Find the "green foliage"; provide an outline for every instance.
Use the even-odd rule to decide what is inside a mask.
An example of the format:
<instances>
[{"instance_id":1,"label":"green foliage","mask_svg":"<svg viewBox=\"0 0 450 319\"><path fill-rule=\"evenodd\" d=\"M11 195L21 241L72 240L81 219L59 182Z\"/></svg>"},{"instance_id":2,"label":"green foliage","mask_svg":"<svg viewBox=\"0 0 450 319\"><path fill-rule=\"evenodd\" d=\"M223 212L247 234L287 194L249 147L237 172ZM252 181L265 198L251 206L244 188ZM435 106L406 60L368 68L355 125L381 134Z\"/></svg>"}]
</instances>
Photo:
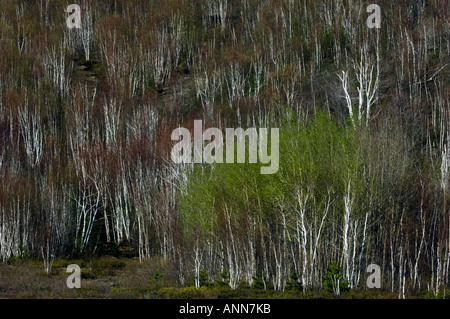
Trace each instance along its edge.
<instances>
[{"instance_id":1,"label":"green foliage","mask_svg":"<svg viewBox=\"0 0 450 319\"><path fill-rule=\"evenodd\" d=\"M427 290L424 294L425 299L444 299L445 297L445 293L440 290L439 290L436 292L431 290Z\"/></svg>"},{"instance_id":2,"label":"green foliage","mask_svg":"<svg viewBox=\"0 0 450 319\"><path fill-rule=\"evenodd\" d=\"M261 269L258 269L255 276L253 278L253 288L258 289L264 289L265 287L264 282L263 273Z\"/></svg>"},{"instance_id":3,"label":"green foliage","mask_svg":"<svg viewBox=\"0 0 450 319\"><path fill-rule=\"evenodd\" d=\"M209 280L209 277L207 272L205 271L207 270L201 269L199 273L199 283L200 287L213 287L214 285L214 283ZM193 277L190 282L191 287L192 286L195 286L195 277Z\"/></svg>"},{"instance_id":4,"label":"green foliage","mask_svg":"<svg viewBox=\"0 0 450 319\"><path fill-rule=\"evenodd\" d=\"M90 270L81 270L81 278L84 279L95 279L97 278L97 274L94 271Z\"/></svg>"},{"instance_id":5,"label":"green foliage","mask_svg":"<svg viewBox=\"0 0 450 319\"><path fill-rule=\"evenodd\" d=\"M157 270L156 270L151 277L148 282L149 282L151 288L154 289L158 289L164 287L166 283L166 281L163 274Z\"/></svg>"},{"instance_id":6,"label":"green foliage","mask_svg":"<svg viewBox=\"0 0 450 319\"><path fill-rule=\"evenodd\" d=\"M120 269L124 268L126 264L123 260L111 257L104 257L102 258L94 259L90 262L90 266L94 269L100 271L106 269Z\"/></svg>"},{"instance_id":7,"label":"green foliage","mask_svg":"<svg viewBox=\"0 0 450 319\"><path fill-rule=\"evenodd\" d=\"M287 281L286 286L286 290L290 290L299 291L303 290L303 288L302 284L299 279L300 279L295 271L292 271L289 277L289 281Z\"/></svg>"},{"instance_id":8,"label":"green foliage","mask_svg":"<svg viewBox=\"0 0 450 319\"><path fill-rule=\"evenodd\" d=\"M197 288L193 287L178 288L170 287L166 287L158 290L158 295L159 295L165 298L172 299L208 299L217 298L218 294L219 294L218 290L212 288L204 287Z\"/></svg>"},{"instance_id":9,"label":"green foliage","mask_svg":"<svg viewBox=\"0 0 450 319\"><path fill-rule=\"evenodd\" d=\"M282 128L283 133L280 138L280 169L282 177L290 180L285 181L286 186L301 187L305 192L309 189L320 196L325 196L331 186L339 195L344 193L347 181L351 180L355 186L358 182L357 177L361 170L362 158L358 148L358 141L354 130L348 126L341 126L332 118L325 113L318 113L308 125L297 124L293 121L286 127ZM294 189L287 188L288 193Z\"/></svg>"},{"instance_id":10,"label":"green foliage","mask_svg":"<svg viewBox=\"0 0 450 319\"><path fill-rule=\"evenodd\" d=\"M88 263L88 261L81 259L66 259L58 258L53 261L52 268L67 268L69 265L74 264L75 264L81 267L82 268L87 267Z\"/></svg>"},{"instance_id":11,"label":"green foliage","mask_svg":"<svg viewBox=\"0 0 450 319\"><path fill-rule=\"evenodd\" d=\"M30 253L27 246L22 242L20 242L19 247L19 258L24 259L30 258Z\"/></svg>"},{"instance_id":12,"label":"green foliage","mask_svg":"<svg viewBox=\"0 0 450 319\"><path fill-rule=\"evenodd\" d=\"M117 270L122 269L124 268L126 264L123 260L117 259L113 257L104 257L102 258L94 259L90 261L88 265L89 269L95 276L104 275L113 276L115 275Z\"/></svg>"},{"instance_id":13,"label":"green foliage","mask_svg":"<svg viewBox=\"0 0 450 319\"><path fill-rule=\"evenodd\" d=\"M226 267L221 273L220 276L221 280L216 281L216 286L220 288L227 287L229 287L229 283L230 277L229 271Z\"/></svg>"},{"instance_id":14,"label":"green foliage","mask_svg":"<svg viewBox=\"0 0 450 319\"><path fill-rule=\"evenodd\" d=\"M209 282L208 273L207 274L206 270L202 269L199 273L199 281L200 287L206 286L210 286L213 284Z\"/></svg>"},{"instance_id":15,"label":"green foliage","mask_svg":"<svg viewBox=\"0 0 450 319\"><path fill-rule=\"evenodd\" d=\"M271 290L273 289L273 285L272 281L268 281L266 276L261 269L258 269L256 272L255 276L253 278L253 283L252 288L254 289L267 290Z\"/></svg>"},{"instance_id":16,"label":"green foliage","mask_svg":"<svg viewBox=\"0 0 450 319\"><path fill-rule=\"evenodd\" d=\"M332 262L328 268L326 274L323 279L323 286L325 291L339 295L339 293L349 291L349 284L343 277L341 272L341 268L338 266L336 262Z\"/></svg>"},{"instance_id":17,"label":"green foliage","mask_svg":"<svg viewBox=\"0 0 450 319\"><path fill-rule=\"evenodd\" d=\"M206 166L196 165L188 175L188 180L181 194L180 203L184 229L188 236L211 236L226 229L225 221L229 217L237 231L244 231L243 227L251 220L258 217L272 225L281 207L294 208L297 204L297 194L301 192L313 194L317 210L324 205L331 189L333 197L343 197L349 180L352 184L352 190L356 193L364 191L359 178L362 162L354 130L346 126L341 126L325 113L318 113L308 125L300 124L296 118L286 122L280 128L279 170L276 174L264 175L260 173L260 164L229 164L225 163ZM342 207L342 203L338 202L336 208ZM292 214L293 210L288 210L286 214Z\"/></svg>"},{"instance_id":18,"label":"green foliage","mask_svg":"<svg viewBox=\"0 0 450 319\"><path fill-rule=\"evenodd\" d=\"M161 279L162 279L163 275L161 274L157 271L156 270L153 276L153 281L157 282L158 281Z\"/></svg>"}]
</instances>

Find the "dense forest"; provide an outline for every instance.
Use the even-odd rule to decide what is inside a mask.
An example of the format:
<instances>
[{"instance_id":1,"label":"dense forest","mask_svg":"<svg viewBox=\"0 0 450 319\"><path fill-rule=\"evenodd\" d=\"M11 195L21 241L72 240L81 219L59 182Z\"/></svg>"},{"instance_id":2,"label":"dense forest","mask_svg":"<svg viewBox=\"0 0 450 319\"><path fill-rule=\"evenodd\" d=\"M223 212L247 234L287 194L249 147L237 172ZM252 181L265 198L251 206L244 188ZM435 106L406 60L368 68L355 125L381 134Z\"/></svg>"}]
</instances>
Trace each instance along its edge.
<instances>
[{"instance_id":1,"label":"dense forest","mask_svg":"<svg viewBox=\"0 0 450 319\"><path fill-rule=\"evenodd\" d=\"M69 2L57 0L24 1L0 0L0 257L3 264L16 257L40 258L48 271L56 258L114 254L146 260L156 255L172 264L179 284L201 286L203 281L224 283L234 289L244 284L282 291L294 282L305 291L319 289L334 266L349 289L364 288L368 264L381 266L382 287L403 297L411 291L443 292L450 284L450 41L449 4L448 0L376 1L381 9L381 28L367 27L369 1L295 0L98 0L80 0L82 28L67 28ZM171 131L182 126L191 129L195 120L202 120L206 128L279 128L279 171L270 175L260 174L260 163L175 164L171 159Z\"/></svg>"}]
</instances>

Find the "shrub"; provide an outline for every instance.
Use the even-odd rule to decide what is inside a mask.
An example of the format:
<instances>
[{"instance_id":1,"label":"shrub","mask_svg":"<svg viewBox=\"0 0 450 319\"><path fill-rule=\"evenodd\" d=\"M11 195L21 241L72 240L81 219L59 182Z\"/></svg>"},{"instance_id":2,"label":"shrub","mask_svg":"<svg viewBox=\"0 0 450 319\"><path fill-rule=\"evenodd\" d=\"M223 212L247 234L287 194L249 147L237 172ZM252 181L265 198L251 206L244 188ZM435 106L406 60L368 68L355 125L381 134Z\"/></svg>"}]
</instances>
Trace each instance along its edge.
<instances>
[{"instance_id":1,"label":"shrub","mask_svg":"<svg viewBox=\"0 0 450 319\"><path fill-rule=\"evenodd\" d=\"M166 287L158 290L158 295L159 295L165 298L172 299L210 299L217 298L219 294L219 291L213 288L203 287L198 288L192 287L176 288L170 287Z\"/></svg>"},{"instance_id":2,"label":"shrub","mask_svg":"<svg viewBox=\"0 0 450 319\"><path fill-rule=\"evenodd\" d=\"M96 273L91 270L81 270L81 278L84 279L93 279L97 278L97 277Z\"/></svg>"},{"instance_id":3,"label":"shrub","mask_svg":"<svg viewBox=\"0 0 450 319\"><path fill-rule=\"evenodd\" d=\"M199 273L199 283L200 287L213 287L214 285L213 283L209 281L209 277L207 272L205 271L207 270L202 269ZM195 286L195 278L192 278L191 282L191 286Z\"/></svg>"},{"instance_id":4,"label":"shrub","mask_svg":"<svg viewBox=\"0 0 450 319\"><path fill-rule=\"evenodd\" d=\"M262 270L260 269L258 269L255 276L253 278L253 288L256 289L261 289L261 290L269 288L268 285L272 283L270 281L270 283L264 280L264 274Z\"/></svg>"},{"instance_id":5,"label":"shrub","mask_svg":"<svg viewBox=\"0 0 450 319\"><path fill-rule=\"evenodd\" d=\"M229 275L230 277L229 270L226 268L225 268L220 275L221 278L222 279L216 282L216 286L220 288L224 288L229 287Z\"/></svg>"},{"instance_id":6,"label":"shrub","mask_svg":"<svg viewBox=\"0 0 450 319\"><path fill-rule=\"evenodd\" d=\"M349 290L349 283L343 278L340 267L338 266L336 262L332 262L327 270L327 274L324 276L323 283L324 290L334 293L335 296L339 296L341 292L345 292Z\"/></svg>"},{"instance_id":7,"label":"shrub","mask_svg":"<svg viewBox=\"0 0 450 319\"><path fill-rule=\"evenodd\" d=\"M108 258L104 257L106 258L95 259L90 262L91 267L97 270L112 269L110 268L116 269L120 269L124 268L126 264L123 260L115 259L117 258L111 257Z\"/></svg>"},{"instance_id":8,"label":"shrub","mask_svg":"<svg viewBox=\"0 0 450 319\"><path fill-rule=\"evenodd\" d=\"M290 273L289 280L286 285L286 290L290 290L297 291L303 290L303 288L302 284L299 280L299 278L296 272L294 271Z\"/></svg>"}]
</instances>

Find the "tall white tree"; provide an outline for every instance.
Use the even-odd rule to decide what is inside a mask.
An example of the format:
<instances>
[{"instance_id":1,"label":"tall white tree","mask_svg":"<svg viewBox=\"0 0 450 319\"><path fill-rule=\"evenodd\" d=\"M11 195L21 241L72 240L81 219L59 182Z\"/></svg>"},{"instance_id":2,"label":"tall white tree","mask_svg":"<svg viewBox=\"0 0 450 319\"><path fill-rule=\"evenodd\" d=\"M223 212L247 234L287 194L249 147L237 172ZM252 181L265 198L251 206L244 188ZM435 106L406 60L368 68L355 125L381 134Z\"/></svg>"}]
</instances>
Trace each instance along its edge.
<instances>
[{"instance_id":1,"label":"tall white tree","mask_svg":"<svg viewBox=\"0 0 450 319\"><path fill-rule=\"evenodd\" d=\"M40 112L37 105L33 109L29 104L27 95L25 92L24 104L19 107L19 111L18 115L19 119L20 131L23 139L28 161L32 167L36 167L41 161L43 154L43 150L44 132L41 121Z\"/></svg>"}]
</instances>

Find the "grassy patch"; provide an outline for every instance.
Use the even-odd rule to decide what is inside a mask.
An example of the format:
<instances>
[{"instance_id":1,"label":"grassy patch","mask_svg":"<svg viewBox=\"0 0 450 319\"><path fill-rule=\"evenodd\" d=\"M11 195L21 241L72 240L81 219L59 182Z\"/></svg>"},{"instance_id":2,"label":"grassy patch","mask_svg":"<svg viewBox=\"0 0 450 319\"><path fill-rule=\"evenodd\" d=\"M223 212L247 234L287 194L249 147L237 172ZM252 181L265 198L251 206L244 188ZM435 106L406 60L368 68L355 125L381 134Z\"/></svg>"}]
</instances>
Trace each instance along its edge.
<instances>
[{"instance_id":1,"label":"grassy patch","mask_svg":"<svg viewBox=\"0 0 450 319\"><path fill-rule=\"evenodd\" d=\"M142 263L134 259L126 258L103 257L88 260L74 259L59 259L54 261L51 275L45 274L41 260L22 259L16 260L12 263L0 264L0 298L79 298L83 299L98 298L128 298L139 299L143 298L180 299L336 299L397 299L399 294L377 290L349 290L336 297L330 292L323 290L308 291L304 292L298 288L284 291L276 291L272 288L266 289L251 287L242 283L235 291L223 283L213 283L197 288L193 286L179 287L173 270L167 262L159 258L153 258ZM77 264L81 266L81 289L67 289L66 281L69 275L66 271L66 267L71 264ZM444 298L443 293L424 292L408 298Z\"/></svg>"}]
</instances>

